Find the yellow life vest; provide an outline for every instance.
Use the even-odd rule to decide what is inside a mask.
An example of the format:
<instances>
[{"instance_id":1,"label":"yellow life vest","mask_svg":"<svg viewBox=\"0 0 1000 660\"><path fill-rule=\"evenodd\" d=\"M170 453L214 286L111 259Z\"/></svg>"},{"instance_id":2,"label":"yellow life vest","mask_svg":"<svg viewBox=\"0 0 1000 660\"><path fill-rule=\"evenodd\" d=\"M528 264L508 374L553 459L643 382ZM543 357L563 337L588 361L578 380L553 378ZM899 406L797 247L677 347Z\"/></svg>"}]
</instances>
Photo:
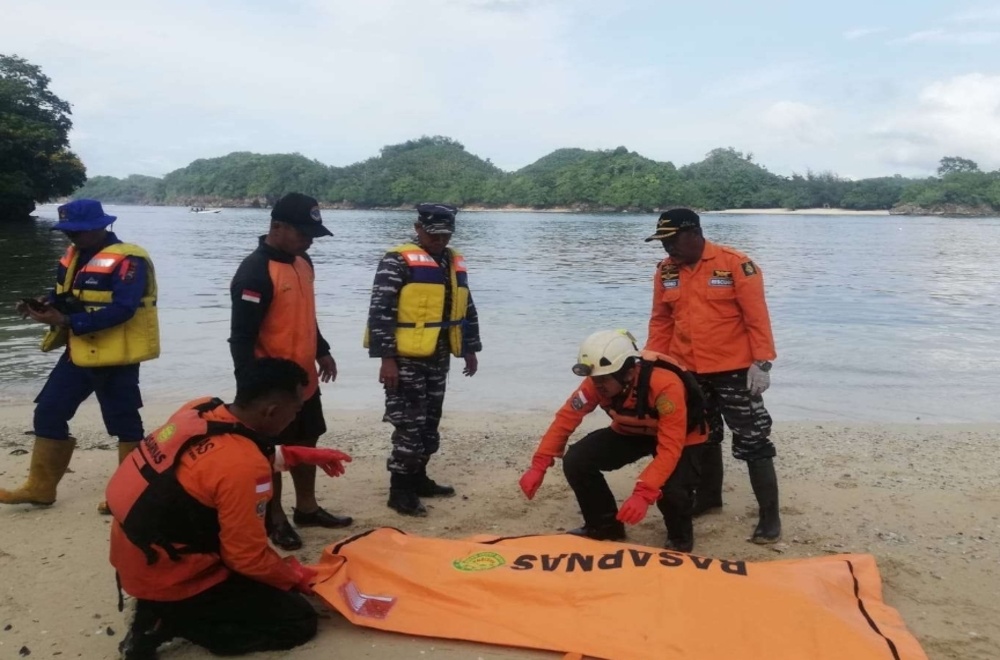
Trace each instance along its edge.
<instances>
[{"instance_id":1,"label":"yellow life vest","mask_svg":"<svg viewBox=\"0 0 1000 660\"><path fill-rule=\"evenodd\" d=\"M463 328L469 300L467 273L464 257L454 249L448 248L451 254L451 265L447 280L441 268L431 255L414 243L408 243L394 247L389 251L400 253L409 267L410 279L400 290L395 334L398 355L404 357L421 358L433 356L442 327L447 329L450 350L454 356L461 357L463 353ZM447 319L444 318L446 283L449 279L451 288L451 307ZM367 327L363 346L369 347L369 333Z\"/></svg>"},{"instance_id":2,"label":"yellow life vest","mask_svg":"<svg viewBox=\"0 0 1000 660\"><path fill-rule=\"evenodd\" d=\"M73 245L69 247L60 264L62 277L55 286L56 296L70 292L89 313L111 303L113 294L109 277L121 264L126 257L140 257L147 263L147 278L145 290L135 314L123 324L85 335L77 335L64 329L51 329L42 342L42 350L51 350L60 345L61 336L68 336L70 360L76 365L83 367L102 367L132 364L156 358L160 353L157 301L157 287L152 261L148 253L139 246L126 243L116 243L103 248L77 271L79 253ZM77 277L88 273L98 276L98 281L106 282L97 288L73 288Z\"/></svg>"}]
</instances>

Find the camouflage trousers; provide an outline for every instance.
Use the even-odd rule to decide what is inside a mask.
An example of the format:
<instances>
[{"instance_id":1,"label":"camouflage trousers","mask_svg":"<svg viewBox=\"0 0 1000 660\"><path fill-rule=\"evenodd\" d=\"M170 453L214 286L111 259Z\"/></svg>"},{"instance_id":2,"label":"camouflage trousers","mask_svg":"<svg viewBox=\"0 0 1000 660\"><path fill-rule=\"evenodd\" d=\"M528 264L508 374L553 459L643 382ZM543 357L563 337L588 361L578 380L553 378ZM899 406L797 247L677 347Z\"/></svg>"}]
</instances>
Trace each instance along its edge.
<instances>
[{"instance_id":1,"label":"camouflage trousers","mask_svg":"<svg viewBox=\"0 0 1000 660\"><path fill-rule=\"evenodd\" d=\"M722 444L724 433L723 420L732 432L732 452L735 459L747 461L776 456L776 450L769 438L773 421L765 407L761 396L752 397L747 386L747 369L733 371L705 374L695 374L706 398L706 414L709 430L707 445Z\"/></svg>"},{"instance_id":2,"label":"camouflage trousers","mask_svg":"<svg viewBox=\"0 0 1000 660\"><path fill-rule=\"evenodd\" d=\"M423 470L432 455L438 451L440 443L439 424L441 418L449 368L447 354L442 360L436 356L428 359L397 358L399 382L395 391L386 391L385 415L382 420L392 424L395 429L392 435L392 450L386 465L389 471L398 474L416 474Z\"/></svg>"}]
</instances>

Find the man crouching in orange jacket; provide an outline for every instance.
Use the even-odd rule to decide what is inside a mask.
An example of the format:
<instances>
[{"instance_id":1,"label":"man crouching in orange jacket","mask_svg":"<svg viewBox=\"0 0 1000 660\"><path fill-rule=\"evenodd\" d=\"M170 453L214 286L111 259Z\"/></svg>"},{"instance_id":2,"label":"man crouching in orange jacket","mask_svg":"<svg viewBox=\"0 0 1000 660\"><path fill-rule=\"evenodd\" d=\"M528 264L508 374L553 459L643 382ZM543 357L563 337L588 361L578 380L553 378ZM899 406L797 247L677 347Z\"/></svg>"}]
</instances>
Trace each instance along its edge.
<instances>
[{"instance_id":1,"label":"man crouching in orange jacket","mask_svg":"<svg viewBox=\"0 0 1000 660\"><path fill-rule=\"evenodd\" d=\"M624 330L595 332L582 343L573 372L586 379L557 413L533 457L532 465L520 479L521 490L532 500L554 458L562 456L568 440L585 416L600 406L612 418L612 426L590 433L566 450L562 467L584 516L584 526L569 532L599 540L622 540L625 536L624 523L636 524L642 521L650 505L657 503L667 527L666 548L691 553L694 544L692 518L693 492L699 480L701 445L705 442L704 403L697 382L668 356L647 351L640 353L632 335ZM602 472L616 470L651 454L654 458L640 475L632 494L619 509Z\"/></svg>"},{"instance_id":2,"label":"man crouching in orange jacket","mask_svg":"<svg viewBox=\"0 0 1000 660\"><path fill-rule=\"evenodd\" d=\"M317 465L333 477L342 474L351 457L336 450L273 445L271 440L295 418L303 404L302 393L309 380L305 371L293 361L266 357L250 363L238 376L236 400L230 405L209 397L187 403L164 425L142 440L114 474L107 488L107 499L113 518L110 558L123 590L137 599L132 626L119 648L124 660L155 659L157 646L175 637L185 638L217 655L235 655L258 651L291 649L311 639L317 631L317 615L303 595L311 593L310 583L316 573L291 557L282 559L268 544L264 523L265 510L272 495L272 472L300 465Z\"/></svg>"}]
</instances>

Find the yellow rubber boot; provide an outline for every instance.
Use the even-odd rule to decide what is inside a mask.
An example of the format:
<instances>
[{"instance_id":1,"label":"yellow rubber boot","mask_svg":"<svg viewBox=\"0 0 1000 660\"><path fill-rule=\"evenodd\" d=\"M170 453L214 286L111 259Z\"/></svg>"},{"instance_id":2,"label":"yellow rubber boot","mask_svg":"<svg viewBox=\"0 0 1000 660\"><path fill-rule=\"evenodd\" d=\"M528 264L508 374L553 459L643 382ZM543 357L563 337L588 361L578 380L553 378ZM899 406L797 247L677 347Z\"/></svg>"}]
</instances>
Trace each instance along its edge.
<instances>
[{"instance_id":1,"label":"yellow rubber boot","mask_svg":"<svg viewBox=\"0 0 1000 660\"><path fill-rule=\"evenodd\" d=\"M119 465L123 462L134 449L138 447L139 443L138 441L132 441L128 442L119 442L118 447L118 461ZM98 512L102 515L110 515L111 511L106 501L102 501L98 506Z\"/></svg>"},{"instance_id":2,"label":"yellow rubber boot","mask_svg":"<svg viewBox=\"0 0 1000 660\"><path fill-rule=\"evenodd\" d=\"M19 489L12 491L0 489L0 503L9 504L20 504L27 503L41 505L50 505L56 501L57 485L67 471L75 446L75 439L55 440L36 436L30 466L28 479Z\"/></svg>"}]
</instances>

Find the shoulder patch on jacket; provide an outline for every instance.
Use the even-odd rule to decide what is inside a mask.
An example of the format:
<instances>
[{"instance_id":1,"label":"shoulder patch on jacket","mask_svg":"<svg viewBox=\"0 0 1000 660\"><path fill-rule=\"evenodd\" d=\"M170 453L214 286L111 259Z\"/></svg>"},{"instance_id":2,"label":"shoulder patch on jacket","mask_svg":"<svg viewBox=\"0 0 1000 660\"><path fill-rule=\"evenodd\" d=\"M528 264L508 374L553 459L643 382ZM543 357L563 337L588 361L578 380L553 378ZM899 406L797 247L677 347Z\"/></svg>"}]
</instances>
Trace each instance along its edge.
<instances>
[{"instance_id":1,"label":"shoulder patch on jacket","mask_svg":"<svg viewBox=\"0 0 1000 660\"><path fill-rule=\"evenodd\" d=\"M575 410L580 410L587 404L587 400L582 390L578 390L574 395L571 400L571 407Z\"/></svg>"},{"instance_id":2,"label":"shoulder patch on jacket","mask_svg":"<svg viewBox=\"0 0 1000 660\"><path fill-rule=\"evenodd\" d=\"M758 271L754 263L748 260L748 261L742 263L741 266L743 272L747 277L757 275Z\"/></svg>"},{"instance_id":3,"label":"shoulder patch on jacket","mask_svg":"<svg viewBox=\"0 0 1000 660\"><path fill-rule=\"evenodd\" d=\"M665 395L660 395L655 401L655 407L660 416L665 416L671 414L676 410L675 404Z\"/></svg>"}]
</instances>

